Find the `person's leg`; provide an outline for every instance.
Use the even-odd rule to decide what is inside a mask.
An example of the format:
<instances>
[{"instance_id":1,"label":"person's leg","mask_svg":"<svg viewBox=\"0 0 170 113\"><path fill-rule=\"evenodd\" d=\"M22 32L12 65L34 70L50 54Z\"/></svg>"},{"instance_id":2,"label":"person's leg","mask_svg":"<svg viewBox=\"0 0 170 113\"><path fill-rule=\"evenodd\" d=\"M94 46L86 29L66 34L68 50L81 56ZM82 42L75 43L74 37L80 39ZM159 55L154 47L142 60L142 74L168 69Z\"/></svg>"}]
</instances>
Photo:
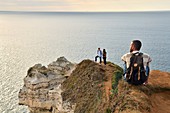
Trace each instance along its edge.
<instances>
[{"instance_id":1,"label":"person's leg","mask_svg":"<svg viewBox=\"0 0 170 113\"><path fill-rule=\"evenodd\" d=\"M100 59L100 63L101 65L102 61L101 57L99 57Z\"/></svg>"},{"instance_id":2,"label":"person's leg","mask_svg":"<svg viewBox=\"0 0 170 113\"><path fill-rule=\"evenodd\" d=\"M123 65L124 69L123 67L123 77L125 81L126 79L126 74L127 68L126 61Z\"/></svg>"},{"instance_id":3,"label":"person's leg","mask_svg":"<svg viewBox=\"0 0 170 113\"><path fill-rule=\"evenodd\" d=\"M124 69L123 70L125 75L127 68L126 61L123 65Z\"/></svg>"},{"instance_id":4,"label":"person's leg","mask_svg":"<svg viewBox=\"0 0 170 113\"><path fill-rule=\"evenodd\" d=\"M106 57L104 57L103 59L104 61L105 66L106 64Z\"/></svg>"},{"instance_id":5,"label":"person's leg","mask_svg":"<svg viewBox=\"0 0 170 113\"><path fill-rule=\"evenodd\" d=\"M95 58L95 62L97 62L97 58L100 56L96 56Z\"/></svg>"},{"instance_id":6,"label":"person's leg","mask_svg":"<svg viewBox=\"0 0 170 113\"><path fill-rule=\"evenodd\" d=\"M150 69L149 66L146 66L146 75L149 76Z\"/></svg>"},{"instance_id":7,"label":"person's leg","mask_svg":"<svg viewBox=\"0 0 170 113\"><path fill-rule=\"evenodd\" d=\"M148 82L148 81L150 70L149 66L146 66L146 73L147 79L145 83L146 85Z\"/></svg>"}]
</instances>

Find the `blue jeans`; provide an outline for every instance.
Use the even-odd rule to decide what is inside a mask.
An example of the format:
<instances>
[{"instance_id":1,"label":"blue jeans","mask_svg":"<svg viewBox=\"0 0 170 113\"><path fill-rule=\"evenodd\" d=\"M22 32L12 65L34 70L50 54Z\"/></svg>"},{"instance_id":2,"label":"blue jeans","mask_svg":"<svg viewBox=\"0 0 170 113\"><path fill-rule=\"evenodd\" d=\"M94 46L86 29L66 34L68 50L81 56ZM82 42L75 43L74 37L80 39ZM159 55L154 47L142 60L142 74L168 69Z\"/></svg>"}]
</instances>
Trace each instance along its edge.
<instances>
[{"instance_id":1,"label":"blue jeans","mask_svg":"<svg viewBox=\"0 0 170 113\"><path fill-rule=\"evenodd\" d=\"M146 66L146 70L145 68L146 72L146 75L149 76L150 69L149 66Z\"/></svg>"},{"instance_id":2,"label":"blue jeans","mask_svg":"<svg viewBox=\"0 0 170 113\"><path fill-rule=\"evenodd\" d=\"M125 62L123 65L124 69L123 67L123 79L126 80L126 73L127 67Z\"/></svg>"},{"instance_id":3,"label":"blue jeans","mask_svg":"<svg viewBox=\"0 0 170 113\"><path fill-rule=\"evenodd\" d=\"M102 62L102 58L99 56L96 56L95 58L95 62L96 62L98 57L99 57L100 61L101 64Z\"/></svg>"}]
</instances>

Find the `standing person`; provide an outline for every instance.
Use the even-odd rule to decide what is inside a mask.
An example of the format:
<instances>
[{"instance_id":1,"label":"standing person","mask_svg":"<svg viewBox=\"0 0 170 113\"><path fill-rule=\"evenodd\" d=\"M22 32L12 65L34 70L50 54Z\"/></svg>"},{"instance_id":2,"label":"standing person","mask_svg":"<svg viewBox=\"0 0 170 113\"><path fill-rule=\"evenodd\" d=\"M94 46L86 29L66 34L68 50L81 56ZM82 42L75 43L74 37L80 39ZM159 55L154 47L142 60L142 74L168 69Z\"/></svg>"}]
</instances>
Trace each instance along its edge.
<instances>
[{"instance_id":1,"label":"standing person","mask_svg":"<svg viewBox=\"0 0 170 113\"><path fill-rule=\"evenodd\" d=\"M152 60L148 54L142 53L140 51L142 45L141 41L137 40L133 40L131 43L130 48L130 52L122 56L121 58L125 63L125 72L124 76L128 83L135 84L133 85L147 84L150 69L149 68L149 64Z\"/></svg>"},{"instance_id":2,"label":"standing person","mask_svg":"<svg viewBox=\"0 0 170 113\"><path fill-rule=\"evenodd\" d=\"M106 65L106 61L107 53L105 49L103 49L103 60L105 65Z\"/></svg>"},{"instance_id":3,"label":"standing person","mask_svg":"<svg viewBox=\"0 0 170 113\"><path fill-rule=\"evenodd\" d=\"M99 47L97 51L97 56L95 58L95 62L97 62L97 60L98 56L100 60L100 65L102 62L102 57L103 55L101 50L100 49Z\"/></svg>"}]
</instances>

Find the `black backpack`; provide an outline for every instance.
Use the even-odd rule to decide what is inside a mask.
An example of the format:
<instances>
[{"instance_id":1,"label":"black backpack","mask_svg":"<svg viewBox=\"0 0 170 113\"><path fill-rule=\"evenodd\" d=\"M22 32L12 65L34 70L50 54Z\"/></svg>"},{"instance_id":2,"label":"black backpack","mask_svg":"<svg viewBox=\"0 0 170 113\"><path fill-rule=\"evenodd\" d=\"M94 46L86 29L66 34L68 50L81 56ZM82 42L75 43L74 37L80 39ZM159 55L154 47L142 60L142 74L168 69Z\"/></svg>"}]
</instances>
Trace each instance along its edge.
<instances>
[{"instance_id":1,"label":"black backpack","mask_svg":"<svg viewBox=\"0 0 170 113\"><path fill-rule=\"evenodd\" d=\"M139 52L132 54L132 55L130 59L130 65L127 70L126 73L126 79L128 83L136 85L140 85L144 83L147 79L146 72L144 67L143 58L143 53L140 53Z\"/></svg>"}]
</instances>

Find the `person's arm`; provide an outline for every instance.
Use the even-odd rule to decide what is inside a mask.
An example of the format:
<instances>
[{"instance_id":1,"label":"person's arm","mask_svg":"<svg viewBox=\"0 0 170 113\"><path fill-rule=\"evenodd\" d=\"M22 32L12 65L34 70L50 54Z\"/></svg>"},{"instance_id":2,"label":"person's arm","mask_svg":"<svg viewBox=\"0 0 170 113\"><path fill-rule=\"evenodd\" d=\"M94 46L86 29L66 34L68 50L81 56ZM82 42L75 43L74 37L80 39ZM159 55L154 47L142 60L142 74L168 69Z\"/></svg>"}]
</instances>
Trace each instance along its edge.
<instances>
[{"instance_id":1,"label":"person's arm","mask_svg":"<svg viewBox=\"0 0 170 113\"><path fill-rule=\"evenodd\" d=\"M126 62L126 59L124 54L121 58L122 61Z\"/></svg>"},{"instance_id":2,"label":"person's arm","mask_svg":"<svg viewBox=\"0 0 170 113\"><path fill-rule=\"evenodd\" d=\"M152 60L150 56L149 55L148 58L149 56L148 61L148 65Z\"/></svg>"},{"instance_id":3,"label":"person's arm","mask_svg":"<svg viewBox=\"0 0 170 113\"><path fill-rule=\"evenodd\" d=\"M126 73L127 67L126 60L126 56L124 54L121 58L122 61L124 62L123 67L123 72L124 70L123 75L127 74Z\"/></svg>"},{"instance_id":4,"label":"person's arm","mask_svg":"<svg viewBox=\"0 0 170 113\"><path fill-rule=\"evenodd\" d=\"M148 56L148 61L146 67L146 75L149 76L150 70L149 64L152 60L150 56Z\"/></svg>"},{"instance_id":5,"label":"person's arm","mask_svg":"<svg viewBox=\"0 0 170 113\"><path fill-rule=\"evenodd\" d=\"M103 55L103 54L101 50L98 52L100 52L99 55L102 59Z\"/></svg>"},{"instance_id":6,"label":"person's arm","mask_svg":"<svg viewBox=\"0 0 170 113\"><path fill-rule=\"evenodd\" d=\"M97 50L97 56L100 56L100 52L101 51Z\"/></svg>"}]
</instances>

